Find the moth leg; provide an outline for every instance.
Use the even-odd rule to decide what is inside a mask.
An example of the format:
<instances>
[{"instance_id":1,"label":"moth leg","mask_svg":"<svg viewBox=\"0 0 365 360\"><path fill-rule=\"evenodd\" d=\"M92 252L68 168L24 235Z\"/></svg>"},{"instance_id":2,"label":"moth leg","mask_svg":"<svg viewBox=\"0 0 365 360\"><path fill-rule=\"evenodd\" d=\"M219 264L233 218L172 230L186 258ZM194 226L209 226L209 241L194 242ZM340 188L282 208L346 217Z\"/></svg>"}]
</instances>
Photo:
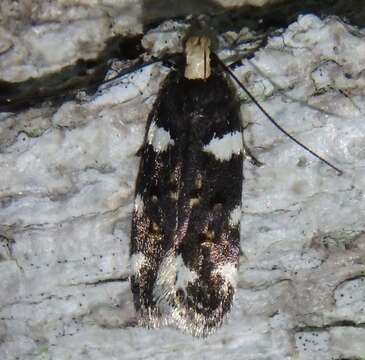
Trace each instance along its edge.
<instances>
[{"instance_id":1,"label":"moth leg","mask_svg":"<svg viewBox=\"0 0 365 360\"><path fill-rule=\"evenodd\" d=\"M263 165L263 163L259 161L256 157L253 156L250 149L244 144L243 145L243 155L244 159L246 159L253 165L259 167Z\"/></svg>"},{"instance_id":2,"label":"moth leg","mask_svg":"<svg viewBox=\"0 0 365 360\"><path fill-rule=\"evenodd\" d=\"M231 64L227 65L232 71L238 67L243 66L245 61L250 59L254 57L257 51L264 47L267 41L269 34L265 33L256 37L255 39L250 39L250 43L252 47L248 48L240 52L233 57ZM247 45L247 41L244 39L240 39L238 38L232 43L230 49L234 49L243 45Z\"/></svg>"},{"instance_id":3,"label":"moth leg","mask_svg":"<svg viewBox=\"0 0 365 360\"><path fill-rule=\"evenodd\" d=\"M145 149L145 143L143 143L139 148L136 153L135 156L140 157L141 157Z\"/></svg>"},{"instance_id":4,"label":"moth leg","mask_svg":"<svg viewBox=\"0 0 365 360\"><path fill-rule=\"evenodd\" d=\"M163 65L163 66L167 67L172 70L175 70L176 72L176 64L170 59L163 59L162 63Z\"/></svg>"},{"instance_id":5,"label":"moth leg","mask_svg":"<svg viewBox=\"0 0 365 360\"><path fill-rule=\"evenodd\" d=\"M258 160L255 156L253 156L251 151L247 146L245 143L244 136L244 131L242 131L242 141L243 147L242 151L244 159L245 160L247 159L251 164L258 167L263 165L263 163ZM250 125L247 125L244 129L248 127Z\"/></svg>"}]
</instances>

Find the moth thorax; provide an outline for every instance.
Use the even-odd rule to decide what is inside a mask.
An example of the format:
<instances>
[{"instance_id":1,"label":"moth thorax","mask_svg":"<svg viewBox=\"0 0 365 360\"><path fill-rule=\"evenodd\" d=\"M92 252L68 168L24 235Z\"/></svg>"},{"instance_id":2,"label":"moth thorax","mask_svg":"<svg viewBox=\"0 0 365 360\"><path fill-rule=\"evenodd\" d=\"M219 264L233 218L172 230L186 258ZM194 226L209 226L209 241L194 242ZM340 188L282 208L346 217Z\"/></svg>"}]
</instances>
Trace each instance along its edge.
<instances>
[{"instance_id":1,"label":"moth thorax","mask_svg":"<svg viewBox=\"0 0 365 360\"><path fill-rule=\"evenodd\" d=\"M186 58L185 77L188 79L205 79L209 77L211 73L210 62L210 39L206 37L190 37L186 42L185 46Z\"/></svg>"}]
</instances>

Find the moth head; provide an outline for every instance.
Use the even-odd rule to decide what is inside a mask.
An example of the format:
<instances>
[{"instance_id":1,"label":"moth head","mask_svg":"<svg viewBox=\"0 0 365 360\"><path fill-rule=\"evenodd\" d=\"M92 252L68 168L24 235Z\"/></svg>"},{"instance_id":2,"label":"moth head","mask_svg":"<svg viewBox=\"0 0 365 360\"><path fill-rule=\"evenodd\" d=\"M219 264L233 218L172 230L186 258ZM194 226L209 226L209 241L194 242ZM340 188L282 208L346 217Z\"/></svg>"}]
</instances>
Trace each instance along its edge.
<instances>
[{"instance_id":1,"label":"moth head","mask_svg":"<svg viewBox=\"0 0 365 360\"><path fill-rule=\"evenodd\" d=\"M198 15L193 15L188 17L187 19L190 23L190 28L185 34L183 41L186 59L185 64L185 78L190 80L197 79L204 80L209 78L211 74L211 52L213 52L217 49L219 44L217 34L215 30L210 23L210 18L203 14Z\"/></svg>"},{"instance_id":2,"label":"moth head","mask_svg":"<svg viewBox=\"0 0 365 360\"><path fill-rule=\"evenodd\" d=\"M185 44L186 63L185 70L185 77L190 80L199 79L206 79L210 76L211 72L210 61L210 50L211 42L209 38L204 36L193 36L188 38Z\"/></svg>"}]
</instances>

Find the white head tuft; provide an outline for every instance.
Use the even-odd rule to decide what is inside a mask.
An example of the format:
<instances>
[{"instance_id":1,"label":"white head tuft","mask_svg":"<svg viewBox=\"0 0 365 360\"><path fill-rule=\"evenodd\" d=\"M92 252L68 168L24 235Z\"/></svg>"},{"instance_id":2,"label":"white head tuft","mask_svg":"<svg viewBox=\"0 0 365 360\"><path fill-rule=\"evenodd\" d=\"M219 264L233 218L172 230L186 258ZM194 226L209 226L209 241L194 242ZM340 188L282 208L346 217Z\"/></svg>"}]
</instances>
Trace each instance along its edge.
<instances>
[{"instance_id":1,"label":"white head tuft","mask_svg":"<svg viewBox=\"0 0 365 360\"><path fill-rule=\"evenodd\" d=\"M210 48L211 42L209 38L205 37L190 37L186 42L185 48L186 56L186 60L185 77L190 80L195 79L206 79L210 76L211 72L210 61Z\"/></svg>"}]
</instances>

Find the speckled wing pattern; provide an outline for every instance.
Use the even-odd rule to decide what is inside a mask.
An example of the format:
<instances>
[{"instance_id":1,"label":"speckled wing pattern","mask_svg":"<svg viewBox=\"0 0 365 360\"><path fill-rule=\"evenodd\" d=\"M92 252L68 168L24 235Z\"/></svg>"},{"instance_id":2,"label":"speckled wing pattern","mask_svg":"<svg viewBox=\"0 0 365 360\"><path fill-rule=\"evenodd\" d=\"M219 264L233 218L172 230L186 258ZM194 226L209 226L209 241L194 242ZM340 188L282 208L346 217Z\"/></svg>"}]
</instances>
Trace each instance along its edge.
<instances>
[{"instance_id":1,"label":"speckled wing pattern","mask_svg":"<svg viewBox=\"0 0 365 360\"><path fill-rule=\"evenodd\" d=\"M211 76L207 79L189 80L184 77L182 69L172 70L164 81L148 119L144 144L140 151L141 157L139 172L137 179L131 238L131 285L140 324L149 327L156 327L162 324L172 324L194 336L206 336L215 331L222 323L232 306L236 283L239 255L242 182L242 132L238 101L225 76L213 62Z\"/></svg>"}]
</instances>

